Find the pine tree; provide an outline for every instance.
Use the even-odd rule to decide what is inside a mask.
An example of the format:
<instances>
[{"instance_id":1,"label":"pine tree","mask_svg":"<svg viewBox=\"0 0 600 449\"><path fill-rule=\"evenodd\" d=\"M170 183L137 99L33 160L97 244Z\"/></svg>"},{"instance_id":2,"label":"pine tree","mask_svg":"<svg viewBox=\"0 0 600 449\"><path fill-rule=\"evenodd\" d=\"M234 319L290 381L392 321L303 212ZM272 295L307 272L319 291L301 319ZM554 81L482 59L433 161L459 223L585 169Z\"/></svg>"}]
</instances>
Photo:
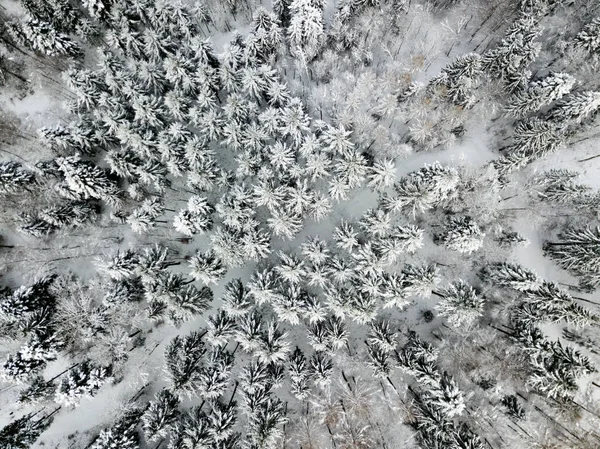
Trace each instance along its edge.
<instances>
[{"instance_id":1,"label":"pine tree","mask_svg":"<svg viewBox=\"0 0 600 449\"><path fill-rule=\"evenodd\" d=\"M479 297L473 288L461 280L452 283L446 288L441 291L442 300L435 306L441 316L445 316L452 327L461 328L469 329L474 323L483 313L484 299Z\"/></svg>"},{"instance_id":2,"label":"pine tree","mask_svg":"<svg viewBox=\"0 0 600 449\"><path fill-rule=\"evenodd\" d=\"M211 283L217 284L223 277L227 271L221 259L216 256L212 250L204 254L197 254L191 257L189 264L192 270L191 270L190 275L195 279L203 282L207 285Z\"/></svg>"},{"instance_id":3,"label":"pine tree","mask_svg":"<svg viewBox=\"0 0 600 449\"><path fill-rule=\"evenodd\" d=\"M310 371L313 377L313 380L316 385L323 388L330 384L332 380L333 369L333 365L332 360L328 357L322 352L316 352L310 359Z\"/></svg>"},{"instance_id":4,"label":"pine tree","mask_svg":"<svg viewBox=\"0 0 600 449\"><path fill-rule=\"evenodd\" d=\"M569 324L579 327L583 327L598 321L599 317L593 314L586 309L576 304L571 296L560 288L558 284L545 281L535 289L526 291L526 303L531 306L536 317L540 320L554 322L565 321Z\"/></svg>"},{"instance_id":5,"label":"pine tree","mask_svg":"<svg viewBox=\"0 0 600 449\"><path fill-rule=\"evenodd\" d=\"M209 353L206 361L200 369L196 380L194 383L194 390L197 395L204 400L215 400L224 393L229 383L234 360L234 355L223 348L215 348Z\"/></svg>"},{"instance_id":6,"label":"pine tree","mask_svg":"<svg viewBox=\"0 0 600 449\"><path fill-rule=\"evenodd\" d=\"M54 395L56 387L55 384L50 381L45 381L42 376L36 376L30 381L30 386L20 391L18 401L19 404L36 404L48 401Z\"/></svg>"},{"instance_id":7,"label":"pine tree","mask_svg":"<svg viewBox=\"0 0 600 449\"><path fill-rule=\"evenodd\" d=\"M447 372L443 372L437 385L430 390L432 400L432 404L446 416L452 418L462 415L466 408L465 398L463 394L456 384L456 383Z\"/></svg>"},{"instance_id":8,"label":"pine tree","mask_svg":"<svg viewBox=\"0 0 600 449\"><path fill-rule=\"evenodd\" d=\"M227 315L233 318L237 318L246 315L250 310L254 304L250 293L244 286L240 279L233 279L225 285L223 297L222 296L223 303L222 307Z\"/></svg>"},{"instance_id":9,"label":"pine tree","mask_svg":"<svg viewBox=\"0 0 600 449\"><path fill-rule=\"evenodd\" d=\"M140 419L140 412L134 409L128 412L112 426L104 429L100 432L91 449L110 449L114 448L125 449L139 449L139 438L137 430L137 426Z\"/></svg>"},{"instance_id":10,"label":"pine tree","mask_svg":"<svg viewBox=\"0 0 600 449\"><path fill-rule=\"evenodd\" d=\"M248 353L253 352L261 346L262 330L263 323L262 318L254 309L251 313L241 316L238 320L238 328L235 337L237 342L239 342L243 350Z\"/></svg>"},{"instance_id":11,"label":"pine tree","mask_svg":"<svg viewBox=\"0 0 600 449\"><path fill-rule=\"evenodd\" d=\"M508 414L515 419L520 420L525 417L525 410L514 395L508 395L503 397L501 401L502 405L508 409Z\"/></svg>"},{"instance_id":12,"label":"pine tree","mask_svg":"<svg viewBox=\"0 0 600 449\"><path fill-rule=\"evenodd\" d=\"M317 0L293 0L289 7L291 17L288 29L288 34L292 50L296 56L302 59L307 63L317 55L324 40L323 11L323 3Z\"/></svg>"},{"instance_id":13,"label":"pine tree","mask_svg":"<svg viewBox=\"0 0 600 449\"><path fill-rule=\"evenodd\" d=\"M124 279L131 278L139 264L139 255L130 249L123 251L118 250L112 257L99 262L99 269L111 278L118 281Z\"/></svg>"},{"instance_id":14,"label":"pine tree","mask_svg":"<svg viewBox=\"0 0 600 449\"><path fill-rule=\"evenodd\" d=\"M501 288L508 288L520 291L534 290L540 285L541 281L539 277L533 272L520 265L503 262L495 262L487 265L480 271L480 276L484 281Z\"/></svg>"},{"instance_id":15,"label":"pine tree","mask_svg":"<svg viewBox=\"0 0 600 449\"><path fill-rule=\"evenodd\" d=\"M367 186L377 192L383 191L394 184L396 176L396 170L395 161L391 159L386 158L376 161L368 168L368 172L367 176L368 180Z\"/></svg>"},{"instance_id":16,"label":"pine tree","mask_svg":"<svg viewBox=\"0 0 600 449\"><path fill-rule=\"evenodd\" d=\"M254 351L254 356L264 363L280 363L286 359L290 350L290 345L287 339L289 333L281 331L275 322L271 321L268 325L266 332L261 333L258 346Z\"/></svg>"},{"instance_id":17,"label":"pine tree","mask_svg":"<svg viewBox=\"0 0 600 449\"><path fill-rule=\"evenodd\" d=\"M0 446L5 449L28 449L33 446L43 432L51 425L53 420L52 415L46 415L38 416L39 412L35 413L29 413L7 425L0 430Z\"/></svg>"},{"instance_id":18,"label":"pine tree","mask_svg":"<svg viewBox=\"0 0 600 449\"><path fill-rule=\"evenodd\" d=\"M196 391L196 385L199 379L200 366L202 358L206 352L205 344L202 340L203 333L193 332L188 335L183 337L177 336L170 342L165 351L166 366L169 378L174 391L180 394L185 394L191 397Z\"/></svg>"},{"instance_id":19,"label":"pine tree","mask_svg":"<svg viewBox=\"0 0 600 449\"><path fill-rule=\"evenodd\" d=\"M79 155L60 157L55 160L57 167L62 173L64 179L60 187L64 188L66 192L82 199L94 198L106 201L109 204L118 204L118 188L114 182L110 180L104 171L90 162L82 161Z\"/></svg>"},{"instance_id":20,"label":"pine tree","mask_svg":"<svg viewBox=\"0 0 600 449\"><path fill-rule=\"evenodd\" d=\"M210 423L210 427L209 431L212 437L217 443L222 442L223 445L217 447L224 449L228 448L227 441L231 441L232 437L236 437L234 431L237 420L237 409L235 400L226 404L216 400L212 405L212 409L208 417Z\"/></svg>"},{"instance_id":21,"label":"pine tree","mask_svg":"<svg viewBox=\"0 0 600 449\"><path fill-rule=\"evenodd\" d=\"M393 332L388 321L378 320L371 323L371 325L367 340L370 346L377 347L383 352L388 353L394 351L396 347L396 343L397 333Z\"/></svg>"},{"instance_id":22,"label":"pine tree","mask_svg":"<svg viewBox=\"0 0 600 449\"><path fill-rule=\"evenodd\" d=\"M289 370L288 370L291 381L291 392L298 400L304 400L307 396L310 390L309 383L310 374L306 357L300 348L296 347L289 358Z\"/></svg>"},{"instance_id":23,"label":"pine tree","mask_svg":"<svg viewBox=\"0 0 600 449\"><path fill-rule=\"evenodd\" d=\"M405 265L402 272L406 286L406 291L411 294L416 294L425 297L430 297L432 290L439 281L438 271L435 265L426 265Z\"/></svg>"},{"instance_id":24,"label":"pine tree","mask_svg":"<svg viewBox=\"0 0 600 449\"><path fill-rule=\"evenodd\" d=\"M458 187L460 178L457 171L453 168L441 166L438 162L432 165L426 165L421 169L411 173L395 184L394 188L397 194L393 196L383 197L381 206L386 210L393 212L398 212L407 207L411 208L414 215L418 211L423 212L440 204L454 193Z\"/></svg>"},{"instance_id":25,"label":"pine tree","mask_svg":"<svg viewBox=\"0 0 600 449\"><path fill-rule=\"evenodd\" d=\"M52 289L52 285L56 279L56 275L52 276L46 276L41 278L28 286L22 286L15 290L11 293L0 296L0 311L4 316L16 319L25 318L27 314L31 314L44 309L54 309L56 302L56 298Z\"/></svg>"},{"instance_id":26,"label":"pine tree","mask_svg":"<svg viewBox=\"0 0 600 449\"><path fill-rule=\"evenodd\" d=\"M207 322L207 333L206 340L213 346L225 347L233 337L237 328L237 324L235 318L222 309L220 309L217 313L208 317Z\"/></svg>"},{"instance_id":27,"label":"pine tree","mask_svg":"<svg viewBox=\"0 0 600 449\"><path fill-rule=\"evenodd\" d=\"M446 223L444 231L436 237L436 241L451 249L463 253L471 253L481 248L485 235L474 220L468 216L462 217L450 217Z\"/></svg>"},{"instance_id":28,"label":"pine tree","mask_svg":"<svg viewBox=\"0 0 600 449\"><path fill-rule=\"evenodd\" d=\"M67 406L77 407L81 399L93 397L102 385L107 382L110 378L112 370L110 366L106 367L96 365L88 361L84 361L72 369L61 379L55 395L55 401L60 404Z\"/></svg>"},{"instance_id":29,"label":"pine tree","mask_svg":"<svg viewBox=\"0 0 600 449\"><path fill-rule=\"evenodd\" d=\"M10 161L5 162L0 162L0 194L7 195L17 194L25 191L29 191L35 182L35 176L33 172L20 168L23 166L19 163Z\"/></svg>"},{"instance_id":30,"label":"pine tree","mask_svg":"<svg viewBox=\"0 0 600 449\"><path fill-rule=\"evenodd\" d=\"M589 273L597 273L600 269L600 228L592 229L594 228L578 229L575 228L566 230L559 235L560 242L547 242L544 246L544 250L547 255L558 263L561 267L579 275L585 275Z\"/></svg>"},{"instance_id":31,"label":"pine tree","mask_svg":"<svg viewBox=\"0 0 600 449\"><path fill-rule=\"evenodd\" d=\"M570 92L576 82L575 78L565 73L552 73L541 80L533 81L526 90L519 92L513 96L506 108L507 114L516 117L522 117L543 107L559 99Z\"/></svg>"},{"instance_id":32,"label":"pine tree","mask_svg":"<svg viewBox=\"0 0 600 449\"><path fill-rule=\"evenodd\" d=\"M573 45L575 48L579 48L587 52L592 55L596 55L600 50L600 17L594 19L589 23L585 25L581 32L578 33L573 40Z\"/></svg>"},{"instance_id":33,"label":"pine tree","mask_svg":"<svg viewBox=\"0 0 600 449\"><path fill-rule=\"evenodd\" d=\"M563 100L551 109L548 113L549 118L555 122L563 124L571 122L578 124L590 115L594 115L600 108L600 92L592 91L584 91L570 94Z\"/></svg>"},{"instance_id":34,"label":"pine tree","mask_svg":"<svg viewBox=\"0 0 600 449\"><path fill-rule=\"evenodd\" d=\"M178 416L177 408L179 404L179 398L172 393L167 389L161 389L155 396L155 400L151 401L141 418L143 423L144 435L151 441L156 441L167 436L171 428Z\"/></svg>"},{"instance_id":35,"label":"pine tree","mask_svg":"<svg viewBox=\"0 0 600 449\"><path fill-rule=\"evenodd\" d=\"M12 36L18 41L36 51L49 56L67 56L75 58L80 58L83 54L79 45L66 34L59 32L48 22L34 18L30 18L21 22L12 22L8 24L8 29Z\"/></svg>"},{"instance_id":36,"label":"pine tree","mask_svg":"<svg viewBox=\"0 0 600 449\"><path fill-rule=\"evenodd\" d=\"M22 213L18 216L21 222L17 229L21 233L38 238L44 238L56 231L59 227L45 220L38 215L32 215L28 213Z\"/></svg>"},{"instance_id":37,"label":"pine tree","mask_svg":"<svg viewBox=\"0 0 600 449\"><path fill-rule=\"evenodd\" d=\"M367 353L369 357L367 364L369 366L373 369L374 375L377 378L384 379L388 378L391 373L392 369L389 353L383 350L380 346L367 342L366 343Z\"/></svg>"},{"instance_id":38,"label":"pine tree","mask_svg":"<svg viewBox=\"0 0 600 449\"><path fill-rule=\"evenodd\" d=\"M201 234L211 229L213 222L211 215L214 211L214 207L208 202L206 198L198 196L191 196L188 201L187 209L181 211L174 219L173 223L176 230L189 236L192 236L196 234Z\"/></svg>"}]
</instances>

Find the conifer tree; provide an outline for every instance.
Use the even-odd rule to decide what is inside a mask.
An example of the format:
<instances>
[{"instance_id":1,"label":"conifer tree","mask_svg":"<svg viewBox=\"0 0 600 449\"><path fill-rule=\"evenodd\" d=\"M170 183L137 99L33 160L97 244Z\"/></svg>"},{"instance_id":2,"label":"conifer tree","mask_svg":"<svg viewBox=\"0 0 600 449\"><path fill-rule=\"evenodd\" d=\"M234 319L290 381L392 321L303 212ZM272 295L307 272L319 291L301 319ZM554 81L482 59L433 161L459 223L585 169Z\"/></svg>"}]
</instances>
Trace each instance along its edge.
<instances>
[{"instance_id":1,"label":"conifer tree","mask_svg":"<svg viewBox=\"0 0 600 449\"><path fill-rule=\"evenodd\" d=\"M127 449L139 449L139 438L137 430L137 426L140 419L140 411L134 409L128 412L112 426L102 430L92 446L92 449L110 449L114 448Z\"/></svg>"},{"instance_id":2,"label":"conifer tree","mask_svg":"<svg viewBox=\"0 0 600 449\"><path fill-rule=\"evenodd\" d=\"M541 279L533 272L520 265L503 262L495 262L487 265L481 270L480 275L483 281L487 282L497 287L504 288L510 288L519 291L535 290L541 284Z\"/></svg>"},{"instance_id":3,"label":"conifer tree","mask_svg":"<svg viewBox=\"0 0 600 449\"><path fill-rule=\"evenodd\" d=\"M33 172L20 168L23 166L19 163L10 161L5 162L0 162L0 194L7 195L16 194L25 191L29 191L32 185L35 181L35 176Z\"/></svg>"},{"instance_id":4,"label":"conifer tree","mask_svg":"<svg viewBox=\"0 0 600 449\"><path fill-rule=\"evenodd\" d=\"M544 250L547 255L558 263L561 267L579 275L583 275L594 274L600 271L600 228L595 229L591 228L581 229L575 228L566 230L559 235L559 242L547 242L544 246Z\"/></svg>"},{"instance_id":5,"label":"conifer tree","mask_svg":"<svg viewBox=\"0 0 600 449\"><path fill-rule=\"evenodd\" d=\"M516 117L522 117L543 107L559 99L570 92L576 82L575 78L565 73L552 73L544 78L533 82L524 90L515 94L510 100L506 110L507 114Z\"/></svg>"},{"instance_id":6,"label":"conifer tree","mask_svg":"<svg viewBox=\"0 0 600 449\"><path fill-rule=\"evenodd\" d=\"M155 396L155 400L151 401L141 418L143 423L144 433L146 437L151 441L155 441L166 436L170 431L171 427L177 418L178 414L177 408L180 400L167 389L161 389Z\"/></svg>"},{"instance_id":7,"label":"conifer tree","mask_svg":"<svg viewBox=\"0 0 600 449\"><path fill-rule=\"evenodd\" d=\"M593 56L597 56L597 54L600 50L600 17L598 17L593 19L590 23L586 24L582 30L577 34L573 40L573 46L584 50Z\"/></svg>"},{"instance_id":8,"label":"conifer tree","mask_svg":"<svg viewBox=\"0 0 600 449\"><path fill-rule=\"evenodd\" d=\"M590 115L594 115L600 108L600 92L592 91L575 92L568 95L548 112L550 119L559 123L565 124L571 122L578 124Z\"/></svg>"},{"instance_id":9,"label":"conifer tree","mask_svg":"<svg viewBox=\"0 0 600 449\"><path fill-rule=\"evenodd\" d=\"M81 399L93 397L102 385L107 382L110 378L112 370L110 366L106 367L100 366L93 364L89 361L84 361L69 371L61 380L55 395L55 401L60 404L67 406L77 407Z\"/></svg>"},{"instance_id":10,"label":"conifer tree","mask_svg":"<svg viewBox=\"0 0 600 449\"><path fill-rule=\"evenodd\" d=\"M506 83L508 90L512 91L522 87L525 83L527 75L525 71L526 67L536 58L539 53L541 48L541 44L533 41L542 33L542 28L540 27L536 18L530 15L523 14L518 20L514 21L505 34L504 38L496 47L489 50L483 55L482 62L482 66L491 76L502 79Z\"/></svg>"},{"instance_id":11,"label":"conifer tree","mask_svg":"<svg viewBox=\"0 0 600 449\"><path fill-rule=\"evenodd\" d=\"M253 305L253 301L250 293L244 286L240 279L233 279L225 285L225 289L222 300L223 300L223 309L230 317L235 318L243 316L249 312Z\"/></svg>"},{"instance_id":12,"label":"conifer tree","mask_svg":"<svg viewBox=\"0 0 600 449\"><path fill-rule=\"evenodd\" d=\"M63 180L56 188L60 188L59 192L68 198L71 195L81 199L95 198L105 201L109 204L117 204L119 190L115 182L109 179L104 170L87 161L82 161L79 155L60 157L55 160L58 169L62 172Z\"/></svg>"},{"instance_id":13,"label":"conifer tree","mask_svg":"<svg viewBox=\"0 0 600 449\"><path fill-rule=\"evenodd\" d=\"M33 446L43 432L52 424L53 420L52 415L43 415L39 416L39 413L29 413L5 426L0 431L0 444L3 449L28 449Z\"/></svg>"},{"instance_id":14,"label":"conifer tree","mask_svg":"<svg viewBox=\"0 0 600 449\"><path fill-rule=\"evenodd\" d=\"M446 288L441 291L442 300L435 306L441 316L446 317L451 326L458 328L464 328L469 329L474 323L483 313L484 299L479 297L473 288L461 280L452 283Z\"/></svg>"},{"instance_id":15,"label":"conifer tree","mask_svg":"<svg viewBox=\"0 0 600 449\"><path fill-rule=\"evenodd\" d=\"M319 0L293 0L290 4L289 9L291 18L288 30L288 34L292 50L296 56L304 60L306 63L312 60L317 54L324 39L323 12L323 2Z\"/></svg>"},{"instance_id":16,"label":"conifer tree","mask_svg":"<svg viewBox=\"0 0 600 449\"><path fill-rule=\"evenodd\" d=\"M8 28L13 37L18 41L36 51L49 56L67 56L75 58L81 57L83 53L79 45L66 34L59 32L48 22L34 18L30 18L25 21L8 23Z\"/></svg>"},{"instance_id":17,"label":"conifer tree","mask_svg":"<svg viewBox=\"0 0 600 449\"><path fill-rule=\"evenodd\" d=\"M206 352L205 344L202 340L203 333L197 332L193 332L183 337L179 336L174 338L166 348L165 355L166 367L173 390L179 394L185 394L191 397L196 391L196 386L199 380L200 374L200 369L202 358Z\"/></svg>"},{"instance_id":18,"label":"conifer tree","mask_svg":"<svg viewBox=\"0 0 600 449\"><path fill-rule=\"evenodd\" d=\"M471 253L481 248L485 234L471 217L465 216L463 217L450 217L443 232L436 237L438 242L453 250L463 253Z\"/></svg>"},{"instance_id":19,"label":"conifer tree","mask_svg":"<svg viewBox=\"0 0 600 449\"><path fill-rule=\"evenodd\" d=\"M190 258L190 264L191 270L190 275L195 279L203 282L208 285L208 284L212 283L216 284L221 280L227 271L221 259L216 256L212 250L204 254L197 254Z\"/></svg>"},{"instance_id":20,"label":"conifer tree","mask_svg":"<svg viewBox=\"0 0 600 449\"><path fill-rule=\"evenodd\" d=\"M382 197L381 205L384 209L393 212L398 212L405 208L411 208L414 215L417 211L423 212L438 205L452 195L457 189L459 182L459 176L457 171L453 168L441 166L438 162L432 165L426 165L421 169L411 173L396 183L394 187L396 194Z\"/></svg>"}]
</instances>

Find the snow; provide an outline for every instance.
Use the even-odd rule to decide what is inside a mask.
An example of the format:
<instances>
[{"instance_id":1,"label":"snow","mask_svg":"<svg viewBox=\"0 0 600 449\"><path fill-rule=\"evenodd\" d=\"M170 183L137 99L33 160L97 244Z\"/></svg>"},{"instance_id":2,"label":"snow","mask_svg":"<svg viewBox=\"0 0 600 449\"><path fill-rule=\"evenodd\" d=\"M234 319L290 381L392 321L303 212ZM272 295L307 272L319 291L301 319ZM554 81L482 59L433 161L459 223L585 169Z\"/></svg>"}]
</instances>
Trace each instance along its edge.
<instances>
[{"instance_id":1,"label":"snow","mask_svg":"<svg viewBox=\"0 0 600 449\"><path fill-rule=\"evenodd\" d=\"M577 181L600 190L600 159L578 162L599 153L596 137L570 146L535 162L514 177L510 187L518 196L501 204L503 208L514 208L515 212L503 214L501 219L530 241L530 245L507 251L499 250L492 241L492 224L484 223L486 235L482 250L466 256L433 243L433 236L440 232L441 213L420 214L414 219L408 213L394 216L394 223L414 223L426 230L424 244L415 255L404 254L393 267L399 270L403 263L434 262L439 264L444 288L453 280L460 279L476 284L475 268L486 262L503 258L520 264L538 274L542 279L553 280L566 285L575 285L578 280L543 255L542 243L557 232L555 227L567 221L516 209L532 207L522 186L536 173L557 167L578 170L582 175ZM194 236L190 244L183 244L174 240L182 235L173 228L173 216L185 207L185 197L175 204L172 192L166 206L177 211L165 213L166 226L155 228L150 235L138 235L127 225L109 224L104 216L102 226L67 233L41 242L22 235L10 228L2 229L3 244L19 246L3 257L3 284L16 285L26 283L51 269L71 271L85 280L93 279L97 269L96 258L127 248L141 249L159 241L166 242L179 251L178 258L185 258L211 249L208 235ZM225 278L212 287L215 300L206 314L176 328L167 323L154 327L146 325L142 330L146 339L142 347L133 349L116 383L103 386L93 399L84 399L76 409L61 408L53 424L33 447L66 447L71 435L76 434L73 444L83 447L103 428L113 420L116 414L143 385L149 383L143 394L145 401L167 384L164 374L164 350L173 337L205 328L207 315L218 310L225 283L239 277L246 283L260 263L248 262L242 266L229 269ZM424 10L414 13L405 33L409 37L400 55L391 57L395 48L383 50L374 45L372 49L377 68L398 62L409 68L408 58L427 54L422 70L414 69L414 79L426 83L457 55L473 50L474 44L466 41L472 30L467 26L459 32L442 32L443 25ZM502 120L487 127L486 115L494 113L482 107L479 116L471 116L465 124L466 133L446 148L439 146L427 151L414 150L395 159L396 180L435 162L474 173L498 157L498 136L509 124ZM308 219L294 239L272 238L272 255L282 250L299 254L301 245L314 235L330 242L334 228L344 220L356 223L367 210L377 208L379 195L363 186L350 191L348 200L336 203L328 217L320 222ZM23 128L33 135L41 126L69 120L59 95L49 81L33 87L33 93L20 97L7 93L0 94L0 107L18 118ZM345 347L333 356L335 364L361 377L368 378L367 384L378 391L371 407L382 423L394 419L395 438L407 445L415 436L396 420L397 409L391 409L392 399L383 399L382 394L395 395L390 387L384 392L361 363L366 357L359 349L366 334L366 327L352 324L349 345L357 354L346 354ZM422 312L434 309L441 299L434 295L427 298L412 297L410 305L402 312L386 309L381 313L400 329L415 329L426 341L432 341L444 322L439 317L429 324L423 320ZM14 406L15 387L0 390L0 427L33 408ZM70 357L61 356L43 371L47 380L73 364ZM18 153L31 162L47 155L31 140ZM210 38L216 53L220 53L234 31L213 33ZM301 327L287 326L291 342L307 349L305 333ZM321 101L326 105L335 95L335 88L320 90L312 83L306 96L322 96ZM541 327L548 340L561 340L563 325L545 324ZM249 34L248 14L241 14L229 25L244 35ZM361 66L352 76L355 83L339 81L341 86L356 86L361 74L369 75L373 67ZM391 378L403 390L413 380L396 372ZM325 9L325 21L330 24L336 4L329 0ZM173 271L188 276L191 270L185 259ZM579 381L581 391L591 388L594 377L589 376ZM289 415L294 417L296 428L303 411L293 408L290 401ZM401 134L409 130L390 119L390 129ZM17 346L2 343L2 353L13 353ZM600 400L600 389L596 389L587 403ZM459 387L475 388L471 382L460 378ZM577 292L577 296L593 301L595 295ZM325 120L332 120L332 109L325 109ZM449 40L453 42L450 57L445 54ZM599 360L590 351L582 349L582 353ZM8 2L10 12L14 12L14 2ZM326 438L322 447L330 447L330 441ZM294 74L290 84L299 83ZM317 115L316 108L310 112L314 119ZM363 104L365 111L374 104ZM424 36L422 28L431 26ZM382 14L380 9L367 14ZM468 390L466 403L471 404ZM184 401L186 407L194 401ZM598 306L590 306L596 313Z\"/></svg>"}]
</instances>

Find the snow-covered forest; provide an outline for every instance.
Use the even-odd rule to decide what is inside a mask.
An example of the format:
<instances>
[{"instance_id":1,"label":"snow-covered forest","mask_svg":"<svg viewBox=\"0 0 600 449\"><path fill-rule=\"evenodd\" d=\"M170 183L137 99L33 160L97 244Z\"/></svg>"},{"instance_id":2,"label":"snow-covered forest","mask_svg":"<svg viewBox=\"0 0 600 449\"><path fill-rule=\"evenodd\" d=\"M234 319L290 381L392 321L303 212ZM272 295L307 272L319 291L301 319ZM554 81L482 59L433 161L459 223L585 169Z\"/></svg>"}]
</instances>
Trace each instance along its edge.
<instances>
[{"instance_id":1,"label":"snow-covered forest","mask_svg":"<svg viewBox=\"0 0 600 449\"><path fill-rule=\"evenodd\" d=\"M600 2L585 0L0 0L0 449L600 449Z\"/></svg>"}]
</instances>

